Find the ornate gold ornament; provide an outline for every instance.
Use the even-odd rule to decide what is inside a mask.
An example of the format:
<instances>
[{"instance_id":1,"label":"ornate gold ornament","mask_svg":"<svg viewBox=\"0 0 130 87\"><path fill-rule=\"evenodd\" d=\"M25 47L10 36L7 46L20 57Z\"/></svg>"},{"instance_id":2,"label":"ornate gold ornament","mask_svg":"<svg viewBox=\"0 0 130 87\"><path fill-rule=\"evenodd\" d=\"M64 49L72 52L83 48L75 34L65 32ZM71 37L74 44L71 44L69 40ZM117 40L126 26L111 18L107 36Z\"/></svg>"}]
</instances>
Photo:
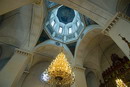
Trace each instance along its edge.
<instances>
[{"instance_id":1,"label":"ornate gold ornament","mask_svg":"<svg viewBox=\"0 0 130 87\"><path fill-rule=\"evenodd\" d=\"M116 79L116 81L117 87L129 87L121 80L123 79Z\"/></svg>"},{"instance_id":2,"label":"ornate gold ornament","mask_svg":"<svg viewBox=\"0 0 130 87\"><path fill-rule=\"evenodd\" d=\"M49 84L54 85L72 85L73 84L75 80L75 76L73 72L72 71L72 67L71 69L69 62L68 64L67 58L66 58L64 53L62 52L58 54L55 60L54 59L48 68L44 73L45 74L46 74L47 79L46 80L48 81L45 81Z\"/></svg>"}]
</instances>

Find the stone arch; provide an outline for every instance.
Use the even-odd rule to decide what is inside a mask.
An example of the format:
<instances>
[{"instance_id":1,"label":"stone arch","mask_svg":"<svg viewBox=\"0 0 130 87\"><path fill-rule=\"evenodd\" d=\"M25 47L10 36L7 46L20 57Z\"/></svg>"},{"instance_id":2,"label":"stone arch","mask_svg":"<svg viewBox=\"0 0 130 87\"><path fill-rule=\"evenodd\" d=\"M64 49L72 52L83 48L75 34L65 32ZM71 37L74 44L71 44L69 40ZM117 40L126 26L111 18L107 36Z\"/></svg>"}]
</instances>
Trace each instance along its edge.
<instances>
[{"instance_id":1,"label":"stone arch","mask_svg":"<svg viewBox=\"0 0 130 87\"><path fill-rule=\"evenodd\" d=\"M100 87L98 85L98 81L94 72L91 71L86 74L87 87Z\"/></svg>"},{"instance_id":2,"label":"stone arch","mask_svg":"<svg viewBox=\"0 0 130 87\"><path fill-rule=\"evenodd\" d=\"M31 85L32 81L36 82L35 84L40 86L44 85L42 86L46 86L48 87L50 86L46 84L41 82L40 79L40 74L47 69L47 68L50 64L51 60L53 60L61 50L62 45L64 47L63 51L68 59L69 62L72 63L70 62L74 59L72 54L69 49L65 44L62 44L56 41L52 40L47 40L40 44L35 47L32 52L33 54L33 58L31 63L29 67L30 74L29 72L29 74L24 76L24 75L21 77L26 79L24 80L21 79L20 81L22 82L22 86L20 87L27 87L28 85L30 86L34 86L36 85L32 84ZM32 74L35 73L35 75ZM32 78L31 79L31 80L28 79Z\"/></svg>"},{"instance_id":3,"label":"stone arch","mask_svg":"<svg viewBox=\"0 0 130 87\"><path fill-rule=\"evenodd\" d=\"M58 53L59 53L63 50L63 51L65 54L69 62L72 63L73 59L74 59L72 54L68 47L64 44L62 44L56 41L52 40L48 40L36 46L33 50L34 57L33 60L34 62L31 64L34 65L39 62L42 61L49 61L56 57ZM39 59L39 60L36 59L40 58ZM62 48L63 46L63 49Z\"/></svg>"},{"instance_id":4,"label":"stone arch","mask_svg":"<svg viewBox=\"0 0 130 87\"><path fill-rule=\"evenodd\" d=\"M102 32L103 29L100 26L96 25L90 25L92 26L88 26L83 33L83 36L81 35L82 36L78 41L77 43L74 57L75 61L75 65L76 65L92 69L92 71L93 69L99 81L100 79L101 81L102 77L101 72L102 74L101 67L101 60L103 53L104 51L105 53L105 50L114 45L116 45L112 39L108 36L104 35Z\"/></svg>"},{"instance_id":5,"label":"stone arch","mask_svg":"<svg viewBox=\"0 0 130 87\"><path fill-rule=\"evenodd\" d=\"M83 32L83 33L77 42L76 47L74 58L75 58L75 63L81 66L83 66L83 61L85 54L86 47L87 45L91 40L93 38L100 34L102 29L101 28L99 25L93 25L86 27L86 28Z\"/></svg>"}]
</instances>

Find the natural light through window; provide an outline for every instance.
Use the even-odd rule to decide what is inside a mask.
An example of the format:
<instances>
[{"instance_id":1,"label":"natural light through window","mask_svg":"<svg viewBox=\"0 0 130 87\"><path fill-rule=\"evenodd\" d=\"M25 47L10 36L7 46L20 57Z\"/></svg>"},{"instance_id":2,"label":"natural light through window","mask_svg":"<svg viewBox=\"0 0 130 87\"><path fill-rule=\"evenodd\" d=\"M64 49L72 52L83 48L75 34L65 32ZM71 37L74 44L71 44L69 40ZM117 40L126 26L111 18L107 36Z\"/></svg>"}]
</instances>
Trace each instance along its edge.
<instances>
[{"instance_id":1,"label":"natural light through window","mask_svg":"<svg viewBox=\"0 0 130 87\"><path fill-rule=\"evenodd\" d=\"M46 71L42 73L41 76L41 81L47 82L50 78Z\"/></svg>"},{"instance_id":2,"label":"natural light through window","mask_svg":"<svg viewBox=\"0 0 130 87\"><path fill-rule=\"evenodd\" d=\"M77 25L79 28L80 23L81 22L77 21Z\"/></svg>"},{"instance_id":3,"label":"natural light through window","mask_svg":"<svg viewBox=\"0 0 130 87\"><path fill-rule=\"evenodd\" d=\"M62 27L59 28L59 33L62 33Z\"/></svg>"},{"instance_id":4,"label":"natural light through window","mask_svg":"<svg viewBox=\"0 0 130 87\"><path fill-rule=\"evenodd\" d=\"M52 28L55 24L55 21L53 20L51 23Z\"/></svg>"},{"instance_id":5,"label":"natural light through window","mask_svg":"<svg viewBox=\"0 0 130 87\"><path fill-rule=\"evenodd\" d=\"M73 33L72 32L72 28L69 28L69 34Z\"/></svg>"}]
</instances>

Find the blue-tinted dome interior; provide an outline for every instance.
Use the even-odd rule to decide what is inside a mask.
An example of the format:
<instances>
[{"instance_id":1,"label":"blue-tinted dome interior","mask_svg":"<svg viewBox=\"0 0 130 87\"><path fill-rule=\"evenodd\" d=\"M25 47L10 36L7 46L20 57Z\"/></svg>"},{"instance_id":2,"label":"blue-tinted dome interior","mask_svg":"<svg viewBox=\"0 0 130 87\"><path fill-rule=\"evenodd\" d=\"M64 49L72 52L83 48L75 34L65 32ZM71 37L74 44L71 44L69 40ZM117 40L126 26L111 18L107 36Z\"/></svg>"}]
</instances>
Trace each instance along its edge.
<instances>
[{"instance_id":1,"label":"blue-tinted dome interior","mask_svg":"<svg viewBox=\"0 0 130 87\"><path fill-rule=\"evenodd\" d=\"M81 17L80 15L77 11L65 6L61 5L62 6L59 6L49 11L48 17L47 17L45 25L45 28L44 28L47 33L49 37L55 40L65 43L70 43L76 41L78 39L84 28L84 25L81 19L82 15Z\"/></svg>"},{"instance_id":2,"label":"blue-tinted dome interior","mask_svg":"<svg viewBox=\"0 0 130 87\"><path fill-rule=\"evenodd\" d=\"M57 18L58 16L59 21L65 24L72 22L75 16L74 10L68 7L64 6L63 6L59 8L57 14Z\"/></svg>"}]
</instances>

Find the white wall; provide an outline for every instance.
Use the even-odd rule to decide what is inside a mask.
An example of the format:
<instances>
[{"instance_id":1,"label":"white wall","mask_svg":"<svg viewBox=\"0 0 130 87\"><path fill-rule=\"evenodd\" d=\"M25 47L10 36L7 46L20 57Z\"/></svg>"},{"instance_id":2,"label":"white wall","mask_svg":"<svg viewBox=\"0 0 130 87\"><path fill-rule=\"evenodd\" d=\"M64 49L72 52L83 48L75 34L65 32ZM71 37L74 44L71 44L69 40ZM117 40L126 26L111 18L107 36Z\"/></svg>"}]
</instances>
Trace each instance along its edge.
<instances>
[{"instance_id":1,"label":"white wall","mask_svg":"<svg viewBox=\"0 0 130 87\"><path fill-rule=\"evenodd\" d=\"M130 59L130 46L129 48L128 43L130 43L130 23L129 19L127 19L122 17L120 18L119 19L116 23L117 24L114 24L108 33L108 34L119 47L121 50L122 48L122 50L126 56ZM125 39L129 42L127 43L123 40L122 39L119 35L119 33L122 37L127 38ZM112 20L117 20L115 19L114 19Z\"/></svg>"},{"instance_id":2,"label":"white wall","mask_svg":"<svg viewBox=\"0 0 130 87\"><path fill-rule=\"evenodd\" d=\"M41 75L44 70L45 72L45 68L46 70L49 64L49 62L42 62L38 64L31 68L29 72L30 72L27 76L23 82L21 87L44 87L44 86L45 84L40 81L40 75ZM45 87L49 87L47 85ZM20 87L19 85L18 87Z\"/></svg>"}]
</instances>

